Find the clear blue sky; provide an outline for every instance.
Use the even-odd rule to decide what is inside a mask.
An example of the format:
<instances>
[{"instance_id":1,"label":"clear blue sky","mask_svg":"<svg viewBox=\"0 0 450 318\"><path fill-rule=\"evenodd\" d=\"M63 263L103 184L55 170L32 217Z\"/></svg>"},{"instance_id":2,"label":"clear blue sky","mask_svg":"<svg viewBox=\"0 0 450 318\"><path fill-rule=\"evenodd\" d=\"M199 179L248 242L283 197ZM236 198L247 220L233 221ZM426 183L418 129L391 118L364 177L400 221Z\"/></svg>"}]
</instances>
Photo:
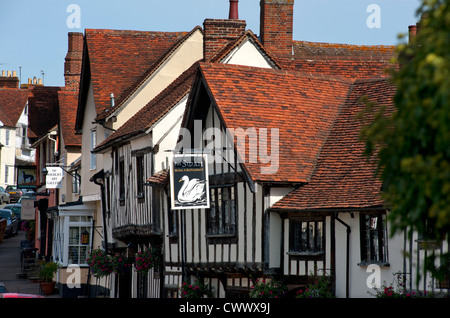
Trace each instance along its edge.
<instances>
[{"instance_id":1,"label":"clear blue sky","mask_svg":"<svg viewBox=\"0 0 450 318\"><path fill-rule=\"evenodd\" d=\"M44 78L44 84L51 86L64 86L63 72L64 58L67 52L67 32L83 32L87 28L100 28L157 31L189 31L197 25L201 26L206 18L228 18L229 0L49 0L0 0L0 70L16 70L18 74L21 66L22 83L33 77ZM422 0L295 0L294 11L294 40L370 45L395 45L399 43L398 34L407 32L408 26L416 23L418 18L416 14ZM259 35L260 0L239 0L239 18L247 21L247 28ZM74 11L66 12L70 4L76 4L80 10L79 20L81 24L79 28L68 25L67 20ZM377 5L379 27L369 27L367 21L375 11L366 11L371 4Z\"/></svg>"}]
</instances>

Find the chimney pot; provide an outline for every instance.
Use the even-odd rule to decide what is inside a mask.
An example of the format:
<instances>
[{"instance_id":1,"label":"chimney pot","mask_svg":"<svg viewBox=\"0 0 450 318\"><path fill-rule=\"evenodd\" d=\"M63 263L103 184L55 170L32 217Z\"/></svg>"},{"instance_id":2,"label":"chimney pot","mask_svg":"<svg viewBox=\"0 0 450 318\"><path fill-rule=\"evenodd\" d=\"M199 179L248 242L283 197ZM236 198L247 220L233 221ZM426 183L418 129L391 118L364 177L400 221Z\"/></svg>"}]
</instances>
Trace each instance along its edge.
<instances>
[{"instance_id":1,"label":"chimney pot","mask_svg":"<svg viewBox=\"0 0 450 318\"><path fill-rule=\"evenodd\" d=\"M411 25L408 27L409 33L409 43L411 44L415 37L417 33L417 25Z\"/></svg>"},{"instance_id":2,"label":"chimney pot","mask_svg":"<svg viewBox=\"0 0 450 318\"><path fill-rule=\"evenodd\" d=\"M11 77L11 71L7 71L7 77Z\"/></svg>"},{"instance_id":3,"label":"chimney pot","mask_svg":"<svg viewBox=\"0 0 450 318\"><path fill-rule=\"evenodd\" d=\"M238 6L239 0L230 0L229 17L229 19L235 19L235 20L239 19L238 8Z\"/></svg>"},{"instance_id":4,"label":"chimney pot","mask_svg":"<svg viewBox=\"0 0 450 318\"><path fill-rule=\"evenodd\" d=\"M2 70L2 77L5 77L5 72L6 71Z\"/></svg>"}]
</instances>

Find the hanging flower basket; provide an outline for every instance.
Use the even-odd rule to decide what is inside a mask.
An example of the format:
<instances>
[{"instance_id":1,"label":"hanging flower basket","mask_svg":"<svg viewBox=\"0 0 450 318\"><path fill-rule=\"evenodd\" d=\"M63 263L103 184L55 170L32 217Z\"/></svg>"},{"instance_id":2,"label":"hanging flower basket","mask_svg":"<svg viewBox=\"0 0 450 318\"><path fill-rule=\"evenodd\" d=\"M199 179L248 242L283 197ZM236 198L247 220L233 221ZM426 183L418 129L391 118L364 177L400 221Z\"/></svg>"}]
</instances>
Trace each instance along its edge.
<instances>
[{"instance_id":1,"label":"hanging flower basket","mask_svg":"<svg viewBox=\"0 0 450 318\"><path fill-rule=\"evenodd\" d=\"M138 252L135 258L135 264L136 270L137 272L145 274L146 273L151 269L158 266L160 264L161 258L161 252L160 248L156 247L152 248L149 248L144 251L142 251Z\"/></svg>"},{"instance_id":2,"label":"hanging flower basket","mask_svg":"<svg viewBox=\"0 0 450 318\"><path fill-rule=\"evenodd\" d=\"M286 285L282 282L272 278L264 278L262 279L256 279L255 284L251 286L251 289L249 294L250 298L279 298L283 296L287 291Z\"/></svg>"},{"instance_id":3,"label":"hanging flower basket","mask_svg":"<svg viewBox=\"0 0 450 318\"><path fill-rule=\"evenodd\" d=\"M125 274L130 271L132 270L135 261L135 257L125 257L121 255L115 255L112 260L114 272L118 274Z\"/></svg>"},{"instance_id":4,"label":"hanging flower basket","mask_svg":"<svg viewBox=\"0 0 450 318\"><path fill-rule=\"evenodd\" d=\"M208 284L204 283L198 279L193 283L183 282L183 283L180 289L182 299L183 298L202 298L206 297L210 298L214 296L213 295L212 289Z\"/></svg>"},{"instance_id":5,"label":"hanging flower basket","mask_svg":"<svg viewBox=\"0 0 450 318\"><path fill-rule=\"evenodd\" d=\"M113 272L114 266L113 260L111 256L107 255L105 251L101 249L93 249L87 259L87 263L89 264L91 272L94 276L98 278L109 275Z\"/></svg>"}]
</instances>

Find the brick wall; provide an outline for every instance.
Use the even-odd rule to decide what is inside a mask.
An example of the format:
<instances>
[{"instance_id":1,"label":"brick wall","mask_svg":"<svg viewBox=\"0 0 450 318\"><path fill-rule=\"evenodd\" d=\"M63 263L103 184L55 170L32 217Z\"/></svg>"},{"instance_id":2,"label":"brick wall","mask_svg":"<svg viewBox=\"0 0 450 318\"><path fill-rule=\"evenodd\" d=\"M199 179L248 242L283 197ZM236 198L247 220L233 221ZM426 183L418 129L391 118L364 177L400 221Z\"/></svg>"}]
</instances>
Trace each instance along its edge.
<instances>
[{"instance_id":1,"label":"brick wall","mask_svg":"<svg viewBox=\"0 0 450 318\"><path fill-rule=\"evenodd\" d=\"M261 0L260 35L262 44L274 55L285 55L292 54L293 34L293 18L294 0Z\"/></svg>"},{"instance_id":2,"label":"brick wall","mask_svg":"<svg viewBox=\"0 0 450 318\"><path fill-rule=\"evenodd\" d=\"M66 90L75 91L79 89L79 85L81 72L82 59L84 38L83 37L83 33L70 32L68 35L68 52L65 59L64 69L65 83Z\"/></svg>"},{"instance_id":3,"label":"brick wall","mask_svg":"<svg viewBox=\"0 0 450 318\"><path fill-rule=\"evenodd\" d=\"M204 60L208 61L218 52L223 48L231 41L236 39L241 36L245 33L246 26L246 22L243 20L219 19L206 19L204 22Z\"/></svg>"},{"instance_id":4,"label":"brick wall","mask_svg":"<svg viewBox=\"0 0 450 318\"><path fill-rule=\"evenodd\" d=\"M19 79L15 74L11 75L11 74L8 76L4 74L5 72L3 71L0 77L0 88L19 88Z\"/></svg>"}]
</instances>

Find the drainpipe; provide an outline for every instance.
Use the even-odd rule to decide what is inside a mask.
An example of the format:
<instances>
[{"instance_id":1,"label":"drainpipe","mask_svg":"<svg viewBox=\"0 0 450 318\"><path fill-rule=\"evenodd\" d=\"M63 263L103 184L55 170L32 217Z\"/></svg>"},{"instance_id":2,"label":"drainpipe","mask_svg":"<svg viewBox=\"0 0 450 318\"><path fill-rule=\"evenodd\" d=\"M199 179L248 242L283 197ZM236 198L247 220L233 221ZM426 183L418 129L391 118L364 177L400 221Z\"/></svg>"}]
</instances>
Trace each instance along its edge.
<instances>
[{"instance_id":1,"label":"drainpipe","mask_svg":"<svg viewBox=\"0 0 450 318\"><path fill-rule=\"evenodd\" d=\"M90 181L97 185L99 185L101 189L101 197L102 211L104 239L105 244L104 249L105 247L105 253L108 254L108 240L107 236L106 217L106 207L105 196L104 175L104 170L102 169L91 177Z\"/></svg>"},{"instance_id":2,"label":"drainpipe","mask_svg":"<svg viewBox=\"0 0 450 318\"><path fill-rule=\"evenodd\" d=\"M346 252L346 298L349 298L349 256L350 252L349 250L350 240L350 236L351 230L350 226L340 219L339 220L338 213L339 212L336 212L335 219L345 226L347 230L346 233L347 233Z\"/></svg>"}]
</instances>

